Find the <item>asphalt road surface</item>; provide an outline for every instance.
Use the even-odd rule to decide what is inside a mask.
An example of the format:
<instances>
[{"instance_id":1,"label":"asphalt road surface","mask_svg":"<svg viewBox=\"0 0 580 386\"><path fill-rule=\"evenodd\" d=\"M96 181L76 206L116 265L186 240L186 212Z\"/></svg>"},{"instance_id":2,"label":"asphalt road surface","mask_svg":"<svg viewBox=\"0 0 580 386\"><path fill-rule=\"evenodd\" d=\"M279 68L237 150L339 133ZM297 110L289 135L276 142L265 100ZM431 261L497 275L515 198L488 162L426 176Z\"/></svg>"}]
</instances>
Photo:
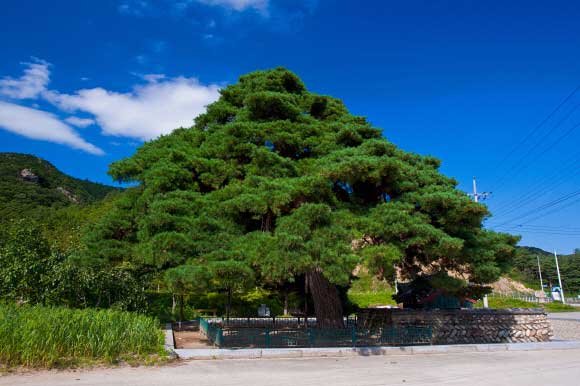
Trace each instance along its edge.
<instances>
[{"instance_id":1,"label":"asphalt road surface","mask_svg":"<svg viewBox=\"0 0 580 386\"><path fill-rule=\"evenodd\" d=\"M580 341L580 312L567 312L563 313L553 313L549 315L553 329L554 334L553 339L556 340L573 340Z\"/></svg>"},{"instance_id":2,"label":"asphalt road surface","mask_svg":"<svg viewBox=\"0 0 580 386\"><path fill-rule=\"evenodd\" d=\"M29 385L48 386L114 386L118 385L161 386L180 386L184 385L207 386L308 386L312 385L337 386L430 385L492 386L507 385L513 386L556 385L580 385L580 350L553 350L549 351L529 351L455 354L438 354L337 358L242 360L189 361L161 367L116 368L74 371L47 371L5 376L0 377L0 385L21 386Z\"/></svg>"},{"instance_id":3,"label":"asphalt road surface","mask_svg":"<svg viewBox=\"0 0 580 386\"><path fill-rule=\"evenodd\" d=\"M550 313L549 316L550 319L567 320L575 320L580 321L580 312L563 312L559 313Z\"/></svg>"}]
</instances>

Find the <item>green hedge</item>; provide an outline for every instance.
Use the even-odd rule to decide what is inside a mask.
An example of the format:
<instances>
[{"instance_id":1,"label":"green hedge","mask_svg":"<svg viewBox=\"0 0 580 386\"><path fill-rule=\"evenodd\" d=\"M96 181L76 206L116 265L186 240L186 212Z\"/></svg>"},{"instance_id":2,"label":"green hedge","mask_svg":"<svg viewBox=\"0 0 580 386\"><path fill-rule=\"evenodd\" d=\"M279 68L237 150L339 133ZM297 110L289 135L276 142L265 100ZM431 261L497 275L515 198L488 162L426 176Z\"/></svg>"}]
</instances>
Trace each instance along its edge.
<instances>
[{"instance_id":1,"label":"green hedge","mask_svg":"<svg viewBox=\"0 0 580 386\"><path fill-rule=\"evenodd\" d=\"M163 353L163 336L156 319L134 313L106 310L85 309L81 310L35 306L0 305L0 363L6 367L20 366L51 367L94 361L112 363L122 360L132 360Z\"/></svg>"}]
</instances>

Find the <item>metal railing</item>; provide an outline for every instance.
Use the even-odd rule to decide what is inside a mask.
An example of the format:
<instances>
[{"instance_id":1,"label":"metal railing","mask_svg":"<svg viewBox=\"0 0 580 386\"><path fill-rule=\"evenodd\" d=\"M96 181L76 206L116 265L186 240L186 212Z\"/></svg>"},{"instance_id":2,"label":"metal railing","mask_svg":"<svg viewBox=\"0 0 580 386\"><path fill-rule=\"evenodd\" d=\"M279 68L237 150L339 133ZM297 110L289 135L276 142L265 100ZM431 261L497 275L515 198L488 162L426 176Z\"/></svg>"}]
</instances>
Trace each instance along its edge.
<instances>
[{"instance_id":1,"label":"metal railing","mask_svg":"<svg viewBox=\"0 0 580 386\"><path fill-rule=\"evenodd\" d=\"M221 328L217 326L215 326L206 319L202 318L199 318L199 328L202 334L206 336L209 342L220 347L223 343L223 332Z\"/></svg>"},{"instance_id":2,"label":"metal railing","mask_svg":"<svg viewBox=\"0 0 580 386\"><path fill-rule=\"evenodd\" d=\"M207 337L210 342L219 347L236 348L270 348L343 347L390 346L431 344L433 332L431 326L417 326L387 327L375 329L366 329L358 328L354 323L344 328L325 328L298 326L284 326L279 324L274 327L268 326L260 328L244 326L240 327L215 325L210 321L200 318L200 331Z\"/></svg>"},{"instance_id":3,"label":"metal railing","mask_svg":"<svg viewBox=\"0 0 580 386\"><path fill-rule=\"evenodd\" d=\"M555 301L550 295L546 295L546 297L535 297L537 296L519 292L493 292L488 295L489 297L498 298L516 299L536 303L551 303ZM580 304L580 298L570 296L566 298L566 303L571 304Z\"/></svg>"},{"instance_id":4,"label":"metal railing","mask_svg":"<svg viewBox=\"0 0 580 386\"><path fill-rule=\"evenodd\" d=\"M245 318L237 317L232 317L228 319L224 318L206 318L207 321L213 325L224 327L231 327L264 328L269 327L273 328L280 327L315 327L317 323L316 317L310 317L306 318L302 317L249 317ZM346 327L356 325L356 316L342 318Z\"/></svg>"}]
</instances>

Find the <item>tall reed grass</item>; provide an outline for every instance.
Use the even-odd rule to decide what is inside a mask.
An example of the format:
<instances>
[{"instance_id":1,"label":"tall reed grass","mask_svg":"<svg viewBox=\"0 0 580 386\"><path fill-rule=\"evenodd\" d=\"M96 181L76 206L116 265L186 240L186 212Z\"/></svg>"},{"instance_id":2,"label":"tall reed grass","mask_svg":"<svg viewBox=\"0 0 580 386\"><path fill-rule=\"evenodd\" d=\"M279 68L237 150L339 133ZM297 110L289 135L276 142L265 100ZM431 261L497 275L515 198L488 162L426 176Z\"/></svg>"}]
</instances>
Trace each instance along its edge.
<instances>
[{"instance_id":1,"label":"tall reed grass","mask_svg":"<svg viewBox=\"0 0 580 386\"><path fill-rule=\"evenodd\" d=\"M119 360L143 357L153 354L161 354L163 349L163 338L156 319L138 314L109 310L82 309L78 310L52 307L4 305L0 305L0 363L7 367L19 366L52 367L80 363L93 360L113 363Z\"/></svg>"}]
</instances>

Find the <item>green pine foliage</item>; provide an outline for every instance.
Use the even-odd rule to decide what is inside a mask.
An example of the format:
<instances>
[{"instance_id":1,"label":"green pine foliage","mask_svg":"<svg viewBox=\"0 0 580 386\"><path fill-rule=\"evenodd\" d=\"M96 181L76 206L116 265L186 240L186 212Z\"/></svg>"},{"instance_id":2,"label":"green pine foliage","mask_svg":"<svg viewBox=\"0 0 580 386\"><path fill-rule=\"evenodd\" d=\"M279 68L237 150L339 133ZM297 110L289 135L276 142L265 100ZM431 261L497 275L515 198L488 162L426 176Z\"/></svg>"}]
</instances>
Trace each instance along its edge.
<instances>
[{"instance_id":1,"label":"green pine foliage","mask_svg":"<svg viewBox=\"0 0 580 386\"><path fill-rule=\"evenodd\" d=\"M351 115L339 99L311 93L296 75L282 68L242 75L238 83L221 90L221 98L209 106L191 128L182 128L143 145L133 156L112 164L109 174L119 181L139 184L125 192L114 208L87 236L88 254L112 263L129 262L149 266L161 271L184 266L194 266L209 273L208 285L229 288L214 266L226 264L230 275L246 278L259 286L279 286L294 282L298 277L323 274L310 283L317 313L338 296L332 285L349 286L354 267L360 264L379 277L390 278L396 265L409 280L425 272L461 272L477 283L490 283L507 270L514 253L515 237L482 229L482 219L490 215L485 206L473 202L462 192L456 189L457 182L439 173L440 160L403 151L382 137L381 130L372 126L365 118ZM242 291L245 286L240 285L233 291ZM174 276L167 276L170 286Z\"/></svg>"}]
</instances>

